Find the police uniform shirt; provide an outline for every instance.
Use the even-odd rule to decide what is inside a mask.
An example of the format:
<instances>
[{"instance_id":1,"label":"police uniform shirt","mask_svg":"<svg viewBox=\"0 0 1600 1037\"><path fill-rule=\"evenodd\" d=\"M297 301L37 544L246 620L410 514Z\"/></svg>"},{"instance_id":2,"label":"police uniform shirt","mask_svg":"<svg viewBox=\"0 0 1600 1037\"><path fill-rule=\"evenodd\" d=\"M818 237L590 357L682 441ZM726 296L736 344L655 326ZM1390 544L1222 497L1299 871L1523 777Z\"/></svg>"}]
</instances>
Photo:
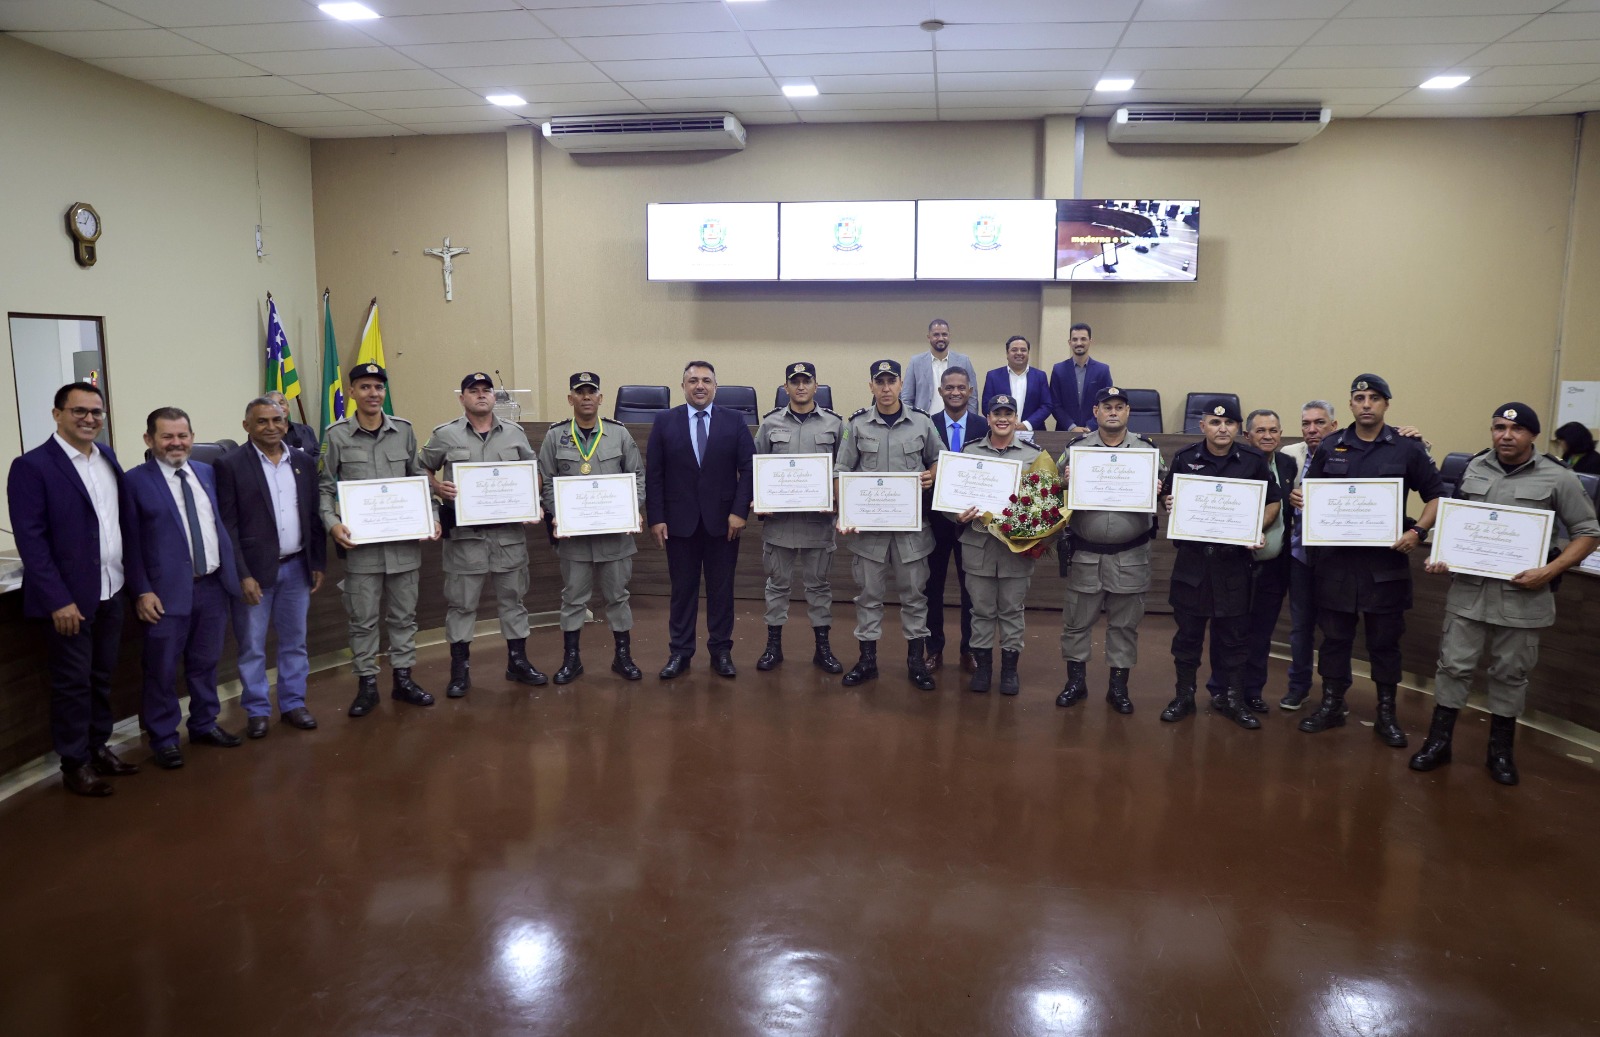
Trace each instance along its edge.
<instances>
[{"instance_id":1,"label":"police uniform shirt","mask_svg":"<svg viewBox=\"0 0 1600 1037\"><path fill-rule=\"evenodd\" d=\"M1012 551L976 519L962 530L960 541L963 547L962 568L968 575L1008 578L1027 577L1032 574L1035 559ZM1042 452L1037 446L1015 439L1004 449L994 447L988 435L964 446L962 453L999 457L1020 462L1023 466L1023 482L1026 487L1027 469Z\"/></svg>"},{"instance_id":2,"label":"police uniform shirt","mask_svg":"<svg viewBox=\"0 0 1600 1037\"><path fill-rule=\"evenodd\" d=\"M1153 515L1142 512L1096 511L1076 510L1069 516L1069 528L1074 538L1096 544L1107 545L1124 544L1151 531ZM1130 431L1125 433L1123 440L1114 447L1104 441L1102 430L1095 430L1070 442L1059 459L1058 467L1065 469L1070 464L1070 449L1074 446L1138 449L1156 449L1152 442ZM1165 481L1167 474L1167 464L1157 451L1158 479Z\"/></svg>"},{"instance_id":3,"label":"police uniform shirt","mask_svg":"<svg viewBox=\"0 0 1600 1037\"><path fill-rule=\"evenodd\" d=\"M825 454L837 458L844 419L832 411L819 406L806 413L797 413L789 407L777 408L764 415L756 435L756 453L761 454ZM834 543L834 515L822 512L783 512L763 516L762 540L775 546L795 549L829 547Z\"/></svg>"},{"instance_id":4,"label":"police uniform shirt","mask_svg":"<svg viewBox=\"0 0 1600 1037\"><path fill-rule=\"evenodd\" d=\"M888 419L873 406L856 411L846 423L835 467L837 472L923 472L935 464L944 444L933 421L924 411L903 404L899 412ZM900 562L919 560L933 553L933 534L926 523L919 532L863 532L849 537L847 543L853 553L874 561L887 561L889 545L893 545Z\"/></svg>"},{"instance_id":5,"label":"police uniform shirt","mask_svg":"<svg viewBox=\"0 0 1600 1037\"><path fill-rule=\"evenodd\" d=\"M1176 553L1169 599L1174 606L1218 616L1241 615L1249 608L1249 570L1251 551L1247 547L1176 540ZM1233 442L1225 455L1216 456L1203 441L1184 448L1175 455L1161 491L1163 497L1170 495L1175 475L1189 475L1207 478L1250 479L1266 483L1265 504L1279 503L1283 496L1270 475L1266 456L1251 446ZM1186 601L1208 584L1210 588L1209 602Z\"/></svg>"},{"instance_id":6,"label":"police uniform shirt","mask_svg":"<svg viewBox=\"0 0 1600 1037\"><path fill-rule=\"evenodd\" d=\"M319 513L325 528L342 523L337 510L337 483L343 481L426 476L418 460L415 434L409 421L385 414L375 432L362 428L355 417L344 418L328 426L321 460ZM359 546L348 550L346 571L354 573L399 573L419 568L421 563L421 544L411 540Z\"/></svg>"},{"instance_id":7,"label":"police uniform shirt","mask_svg":"<svg viewBox=\"0 0 1600 1037\"><path fill-rule=\"evenodd\" d=\"M594 430L587 434L571 418L551 423L539 450L539 460L543 481L541 493L543 506L551 522L554 516L554 478L588 475L635 474L637 505L643 510L645 496L644 467L642 456L632 435L623 425L597 417ZM634 534L613 533L557 538L557 556L566 561L609 562L632 556L637 552ZM588 464L589 472L581 471Z\"/></svg>"},{"instance_id":8,"label":"police uniform shirt","mask_svg":"<svg viewBox=\"0 0 1600 1037\"><path fill-rule=\"evenodd\" d=\"M487 434L481 435L473 429L467 416L463 415L436 427L420 452L420 461L425 468L440 473L442 480L454 482L454 464L461 463L534 460L535 454L522 428L495 418ZM501 523L488 525L454 526L446 538L451 544L469 541L487 541L501 547L527 543L522 523Z\"/></svg>"},{"instance_id":9,"label":"police uniform shirt","mask_svg":"<svg viewBox=\"0 0 1600 1037\"><path fill-rule=\"evenodd\" d=\"M1506 470L1491 449L1473 458L1464 471L1456 493L1461 499L1555 512L1572 536L1600 537L1594 507L1578 478L1561 463L1536 452L1530 461ZM1446 602L1446 612L1476 621L1517 628L1539 628L1555 623L1555 600L1549 584L1535 590L1521 589L1507 580L1464 574L1454 574Z\"/></svg>"}]
</instances>

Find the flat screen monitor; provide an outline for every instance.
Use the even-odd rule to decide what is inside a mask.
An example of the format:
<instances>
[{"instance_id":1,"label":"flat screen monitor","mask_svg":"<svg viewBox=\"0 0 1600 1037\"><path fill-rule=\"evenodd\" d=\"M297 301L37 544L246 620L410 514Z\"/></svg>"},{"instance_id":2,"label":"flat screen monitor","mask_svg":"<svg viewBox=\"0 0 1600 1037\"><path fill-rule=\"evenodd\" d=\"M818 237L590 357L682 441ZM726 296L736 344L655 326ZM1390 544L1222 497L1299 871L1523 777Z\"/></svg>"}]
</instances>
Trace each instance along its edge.
<instances>
[{"instance_id":1,"label":"flat screen monitor","mask_svg":"<svg viewBox=\"0 0 1600 1037\"><path fill-rule=\"evenodd\" d=\"M916 203L912 201L870 201L824 202L785 202L780 204L780 280L909 280L915 277Z\"/></svg>"},{"instance_id":2,"label":"flat screen monitor","mask_svg":"<svg viewBox=\"0 0 1600 1037\"><path fill-rule=\"evenodd\" d=\"M1011 280L1051 280L1055 277L1056 202L1052 200L925 200L917 202L917 279Z\"/></svg>"},{"instance_id":3,"label":"flat screen monitor","mask_svg":"<svg viewBox=\"0 0 1600 1037\"><path fill-rule=\"evenodd\" d=\"M1073 199L1056 201L1057 227L1055 275L1057 280L1151 282L1196 280L1200 205L1197 200L1145 199Z\"/></svg>"},{"instance_id":4,"label":"flat screen monitor","mask_svg":"<svg viewBox=\"0 0 1600 1037\"><path fill-rule=\"evenodd\" d=\"M717 202L713 203L648 203L646 217L647 279L654 281L749 281L776 280L778 271L778 202L737 203Z\"/></svg>"}]
</instances>

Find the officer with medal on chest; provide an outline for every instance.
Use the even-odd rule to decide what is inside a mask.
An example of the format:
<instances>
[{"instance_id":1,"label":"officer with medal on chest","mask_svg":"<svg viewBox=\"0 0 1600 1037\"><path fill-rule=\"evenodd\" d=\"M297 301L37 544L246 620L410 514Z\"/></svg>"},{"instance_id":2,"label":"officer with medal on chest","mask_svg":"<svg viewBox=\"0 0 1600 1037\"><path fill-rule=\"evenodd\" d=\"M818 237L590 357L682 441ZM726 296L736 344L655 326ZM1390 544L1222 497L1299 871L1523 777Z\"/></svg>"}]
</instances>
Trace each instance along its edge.
<instances>
[{"instance_id":1,"label":"officer with medal on chest","mask_svg":"<svg viewBox=\"0 0 1600 1037\"><path fill-rule=\"evenodd\" d=\"M611 670L633 682L643 677L631 656L632 618L629 587L637 545L630 533L603 533L568 536L554 523L554 478L599 475L634 474L638 507L643 510L645 497L644 462L632 434L620 423L608 423L598 415L603 398L599 376L586 371L570 375L568 401L574 417L551 424L539 451L543 504L556 539L562 582L560 621L563 634L563 661L553 678L556 684L568 684L584 671L580 653L581 629L593 591L598 586L615 646Z\"/></svg>"},{"instance_id":2,"label":"officer with medal on chest","mask_svg":"<svg viewBox=\"0 0 1600 1037\"><path fill-rule=\"evenodd\" d=\"M458 463L533 460L534 453L521 426L503 421L494 414L495 396L492 379L483 371L464 376L459 389L464 415L435 428L418 459L430 474L435 495L445 502L444 514L450 527L443 543L444 592L447 604L446 629L451 655L451 671L447 694L451 699L465 696L470 686L470 646L474 636L480 597L485 581L493 579L501 634L507 645L506 679L529 685L545 685L549 679L529 662L525 650L530 625L524 599L529 583L529 555L523 522L463 526L454 524L454 501L458 498L453 466Z\"/></svg>"},{"instance_id":3,"label":"officer with medal on chest","mask_svg":"<svg viewBox=\"0 0 1600 1037\"><path fill-rule=\"evenodd\" d=\"M1298 725L1303 732L1314 733L1345 725L1345 695L1352 682L1351 656L1358 619L1364 623L1371 677L1377 688L1375 735L1391 747L1404 748L1408 741L1395 716L1396 693L1402 670L1400 642L1405 626L1404 614L1412 606L1412 580L1408 555L1422 545L1433 522L1443 484L1422 440L1405 437L1384 422L1392 395L1387 381L1369 372L1352 380L1350 403L1354 424L1324 437L1307 469L1307 479L1402 478L1402 515L1406 493L1416 492L1425 503L1420 517L1389 547L1347 547L1310 549L1318 619L1323 638L1317 660L1324 688L1319 708ZM1290 497L1295 507L1304 505L1298 491Z\"/></svg>"},{"instance_id":4,"label":"officer with medal on chest","mask_svg":"<svg viewBox=\"0 0 1600 1037\"><path fill-rule=\"evenodd\" d=\"M924 691L935 687L926 661L928 557L933 551L933 535L926 525L917 532L860 532L843 527L858 588L856 636L861 654L856 664L843 678L843 685L854 686L877 677L877 644L881 634L885 593L892 578L899 587L902 626L908 645L907 665L910 681ZM895 360L879 360L868 367L874 403L855 412L846 423L835 467L837 472L919 472L923 489L930 487L943 440L929 415L901 401L901 365Z\"/></svg>"},{"instance_id":5,"label":"officer with medal on chest","mask_svg":"<svg viewBox=\"0 0 1600 1037\"><path fill-rule=\"evenodd\" d=\"M797 573L803 582L815 641L813 663L828 673L842 673L843 667L830 650L832 595L829 572L835 548L834 515L826 512L783 512L763 515L763 562L766 575L765 589L767 636L766 650L757 663L757 670L770 671L783 660L782 631L788 617L791 584ZM757 454L825 454L836 458L843 424L839 415L815 404L816 368L809 362L794 362L787 367L786 388L789 404L766 413L761 422L755 440Z\"/></svg>"},{"instance_id":6,"label":"officer with medal on chest","mask_svg":"<svg viewBox=\"0 0 1600 1037\"><path fill-rule=\"evenodd\" d=\"M1227 692L1212 697L1212 710L1251 730L1261 725L1244 701L1238 681L1248 653L1250 590L1252 549L1244 546L1175 539L1176 555L1168 593L1177 626L1171 645L1176 675L1176 696L1160 716L1164 722L1177 722L1195 713L1197 674L1206 640L1206 623L1213 625L1211 669ZM1257 480L1267 484L1261 536L1273 525L1281 506L1278 486L1270 477L1266 457L1253 447L1236 441L1242 419L1236 402L1217 403L1201 422L1202 441L1182 449L1175 455L1161 491L1167 511L1171 512L1174 475L1180 474L1212 478Z\"/></svg>"},{"instance_id":7,"label":"officer with medal on chest","mask_svg":"<svg viewBox=\"0 0 1600 1037\"><path fill-rule=\"evenodd\" d=\"M1153 513L1075 510L1069 518L1068 535L1057 548L1068 557L1062 624L1061 651L1068 668L1068 679L1055 704L1068 708L1087 696L1087 665L1091 652L1090 633L1103 607L1107 616L1105 655L1110 672L1106 700L1121 715L1134 712L1128 689L1130 670L1136 664L1138 631L1150 582L1150 560L1157 522ZM1092 411L1096 429L1069 442L1057 463L1063 484L1070 478L1070 449L1074 446L1156 450L1154 443L1127 428L1130 409L1125 391L1114 385L1098 389ZM1158 480L1166 478L1166 462L1157 454Z\"/></svg>"},{"instance_id":8,"label":"officer with medal on chest","mask_svg":"<svg viewBox=\"0 0 1600 1037\"><path fill-rule=\"evenodd\" d=\"M1593 502L1577 476L1561 462L1536 452L1534 443L1541 427L1537 414L1527 404L1512 402L1497 408L1491 420L1491 447L1477 454L1466 466L1455 494L1459 499L1553 512L1563 525L1570 540L1551 561L1506 579L1460 573L1453 574L1446 602L1435 685L1436 703L1427 738L1408 766L1424 772L1450 762L1453 731L1458 712L1467 702L1470 684L1486 645L1491 659L1486 676L1491 721L1487 765L1495 782L1511 786L1519 782L1512 751L1517 720L1524 708L1529 672L1537 660L1539 629L1554 624L1556 607L1551 582L1594 551L1600 540ZM1430 561L1426 567L1429 573L1450 572L1445 561Z\"/></svg>"}]
</instances>

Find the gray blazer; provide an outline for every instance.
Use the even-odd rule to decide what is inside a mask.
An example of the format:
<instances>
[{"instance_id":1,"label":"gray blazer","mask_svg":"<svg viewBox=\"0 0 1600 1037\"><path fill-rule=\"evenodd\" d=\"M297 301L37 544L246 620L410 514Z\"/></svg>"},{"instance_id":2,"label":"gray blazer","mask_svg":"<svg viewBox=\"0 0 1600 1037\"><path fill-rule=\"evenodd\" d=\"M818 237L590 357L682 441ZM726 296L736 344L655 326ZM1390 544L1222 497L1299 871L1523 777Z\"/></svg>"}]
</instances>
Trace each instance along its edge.
<instances>
[{"instance_id":1,"label":"gray blazer","mask_svg":"<svg viewBox=\"0 0 1600 1037\"><path fill-rule=\"evenodd\" d=\"M913 356L904 368L903 385L900 397L902 403L922 409L931 414L943 409L943 402L937 395L937 385L933 377L933 359L930 351L923 351ZM964 368L968 373L973 392L968 404L968 412L976 412L973 402L981 391L982 387L970 358L951 349L947 354L949 366Z\"/></svg>"}]
</instances>

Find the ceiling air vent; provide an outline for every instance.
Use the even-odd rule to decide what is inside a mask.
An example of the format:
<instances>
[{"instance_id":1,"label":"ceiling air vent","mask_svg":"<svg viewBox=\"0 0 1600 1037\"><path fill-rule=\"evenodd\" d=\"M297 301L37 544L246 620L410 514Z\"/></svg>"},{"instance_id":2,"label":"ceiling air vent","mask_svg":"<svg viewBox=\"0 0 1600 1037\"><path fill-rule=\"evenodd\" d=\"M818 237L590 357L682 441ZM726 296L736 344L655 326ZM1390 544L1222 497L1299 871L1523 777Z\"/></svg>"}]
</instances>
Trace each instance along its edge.
<instances>
[{"instance_id":1,"label":"ceiling air vent","mask_svg":"<svg viewBox=\"0 0 1600 1037\"><path fill-rule=\"evenodd\" d=\"M1292 144L1301 142L1320 132L1331 119L1331 109L1313 105L1241 107L1215 107L1172 105L1138 105L1118 108L1107 126L1107 139L1114 143L1206 144Z\"/></svg>"},{"instance_id":2,"label":"ceiling air vent","mask_svg":"<svg viewBox=\"0 0 1600 1037\"><path fill-rule=\"evenodd\" d=\"M743 150L746 142L746 130L733 115L725 113L690 113L646 116L630 115L556 117L542 122L542 132L548 142L563 150L582 153L715 150Z\"/></svg>"}]
</instances>

